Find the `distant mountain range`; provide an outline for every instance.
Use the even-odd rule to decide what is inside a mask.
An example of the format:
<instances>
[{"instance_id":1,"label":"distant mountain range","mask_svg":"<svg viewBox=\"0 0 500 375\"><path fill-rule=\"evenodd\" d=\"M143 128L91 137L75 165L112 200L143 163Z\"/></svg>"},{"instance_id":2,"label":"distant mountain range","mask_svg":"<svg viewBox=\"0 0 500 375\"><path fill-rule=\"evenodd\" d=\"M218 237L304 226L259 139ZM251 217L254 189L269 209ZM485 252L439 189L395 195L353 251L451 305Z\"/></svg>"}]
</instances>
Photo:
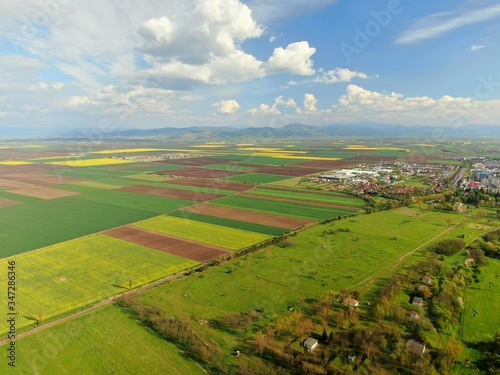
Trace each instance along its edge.
<instances>
[{"instance_id":1,"label":"distant mountain range","mask_svg":"<svg viewBox=\"0 0 500 375\"><path fill-rule=\"evenodd\" d=\"M120 130L102 134L105 140L139 138L157 140L167 140L172 139L184 141L269 141L273 139L287 139L291 140L337 138L342 137L358 138L365 137L390 137L394 138L411 137L429 139L435 139L437 142L455 138L500 137L500 126L484 125L470 125L459 127L428 127L406 126L395 124L361 122L363 123L335 124L316 126L306 125L298 123L290 124L279 127L250 127L246 128L226 127L192 127L182 128L170 127L151 129ZM25 129L0 129L0 137L29 138L49 138L55 140L62 140L87 138L87 134L96 135L84 129L79 130L73 129L69 130L57 129L36 129L36 131Z\"/></svg>"},{"instance_id":2,"label":"distant mountain range","mask_svg":"<svg viewBox=\"0 0 500 375\"><path fill-rule=\"evenodd\" d=\"M112 137L147 137L162 138L166 139L173 138L189 141L230 140L269 140L274 138L279 139L322 139L328 137L414 137L441 140L462 137L500 137L500 126L483 125L456 127L410 127L396 124L370 123L366 122L353 124L334 124L319 126L311 126L298 123L290 124L279 127L252 127L240 129L236 128L199 127L179 128L170 127L146 130L129 130L117 131L107 134Z\"/></svg>"}]
</instances>

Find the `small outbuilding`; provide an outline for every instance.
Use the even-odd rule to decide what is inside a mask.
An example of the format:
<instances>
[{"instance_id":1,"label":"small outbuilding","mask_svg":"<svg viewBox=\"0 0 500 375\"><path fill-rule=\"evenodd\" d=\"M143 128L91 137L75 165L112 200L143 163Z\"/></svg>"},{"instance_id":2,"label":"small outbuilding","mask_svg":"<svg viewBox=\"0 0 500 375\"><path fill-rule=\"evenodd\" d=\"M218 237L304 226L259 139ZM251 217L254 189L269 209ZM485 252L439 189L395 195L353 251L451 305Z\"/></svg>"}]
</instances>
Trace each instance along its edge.
<instances>
[{"instance_id":1,"label":"small outbuilding","mask_svg":"<svg viewBox=\"0 0 500 375\"><path fill-rule=\"evenodd\" d=\"M422 277L422 282L424 282L426 284L430 285L432 282L432 278L430 276L426 275Z\"/></svg>"},{"instance_id":2,"label":"small outbuilding","mask_svg":"<svg viewBox=\"0 0 500 375\"><path fill-rule=\"evenodd\" d=\"M410 351L416 354L423 355L425 352L426 348L426 344L412 339L411 338L408 342L408 347Z\"/></svg>"},{"instance_id":3,"label":"small outbuilding","mask_svg":"<svg viewBox=\"0 0 500 375\"><path fill-rule=\"evenodd\" d=\"M423 304L423 299L420 297L414 297L412 301L412 304L418 306L422 306Z\"/></svg>"},{"instance_id":4,"label":"small outbuilding","mask_svg":"<svg viewBox=\"0 0 500 375\"><path fill-rule=\"evenodd\" d=\"M344 299L343 303L348 306L357 307L359 305L359 301L355 300L357 299L349 298L345 298L347 299Z\"/></svg>"},{"instance_id":5,"label":"small outbuilding","mask_svg":"<svg viewBox=\"0 0 500 375\"><path fill-rule=\"evenodd\" d=\"M415 320L421 319L420 318L420 316L417 311L411 311L410 313L410 317Z\"/></svg>"},{"instance_id":6,"label":"small outbuilding","mask_svg":"<svg viewBox=\"0 0 500 375\"><path fill-rule=\"evenodd\" d=\"M311 337L310 337L303 341L301 345L307 350L309 351L313 351L318 345L318 340L315 339Z\"/></svg>"}]
</instances>

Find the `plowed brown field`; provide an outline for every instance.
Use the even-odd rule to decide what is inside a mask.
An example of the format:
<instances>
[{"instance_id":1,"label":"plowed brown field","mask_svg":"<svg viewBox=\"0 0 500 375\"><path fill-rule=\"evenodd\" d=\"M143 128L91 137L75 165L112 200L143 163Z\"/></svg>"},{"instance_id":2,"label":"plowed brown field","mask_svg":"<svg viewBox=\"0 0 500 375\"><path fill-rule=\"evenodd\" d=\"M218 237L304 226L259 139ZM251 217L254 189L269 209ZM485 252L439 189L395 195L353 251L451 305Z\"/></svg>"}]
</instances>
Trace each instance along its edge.
<instances>
[{"instance_id":1,"label":"plowed brown field","mask_svg":"<svg viewBox=\"0 0 500 375\"><path fill-rule=\"evenodd\" d=\"M213 259L230 252L229 250L178 238L160 233L131 226L125 226L104 232L105 235L130 242L157 250L166 252L170 254L201 262L205 262Z\"/></svg>"}]
</instances>

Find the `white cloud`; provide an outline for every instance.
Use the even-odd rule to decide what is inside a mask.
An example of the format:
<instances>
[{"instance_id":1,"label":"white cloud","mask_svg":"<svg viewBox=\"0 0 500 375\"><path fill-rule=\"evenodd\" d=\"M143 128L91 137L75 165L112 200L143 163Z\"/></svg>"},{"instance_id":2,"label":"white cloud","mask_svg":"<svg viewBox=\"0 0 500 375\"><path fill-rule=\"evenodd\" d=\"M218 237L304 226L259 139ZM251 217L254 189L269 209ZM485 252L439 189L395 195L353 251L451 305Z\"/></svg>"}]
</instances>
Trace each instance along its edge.
<instances>
[{"instance_id":1,"label":"white cloud","mask_svg":"<svg viewBox=\"0 0 500 375\"><path fill-rule=\"evenodd\" d=\"M350 82L353 78L367 79L370 77L366 74L361 72L356 71L352 71L348 69L342 68L335 68L335 69L324 72L319 76L316 77L315 82L330 84L340 82Z\"/></svg>"},{"instance_id":2,"label":"white cloud","mask_svg":"<svg viewBox=\"0 0 500 375\"><path fill-rule=\"evenodd\" d=\"M174 91L155 88L136 87L124 88L119 88L111 85L105 87L101 92L93 96L74 96L69 100L68 104L71 109L87 113L103 113L127 116L132 114L151 115L173 113L172 104L180 100Z\"/></svg>"},{"instance_id":3,"label":"white cloud","mask_svg":"<svg viewBox=\"0 0 500 375\"><path fill-rule=\"evenodd\" d=\"M469 49L470 52L474 52L484 48L487 46L484 45L472 45Z\"/></svg>"},{"instance_id":4,"label":"white cloud","mask_svg":"<svg viewBox=\"0 0 500 375\"><path fill-rule=\"evenodd\" d=\"M284 113L288 113L292 110L295 113L294 109L298 108L297 104L293 99L289 98L285 99L283 96L278 96L274 101L273 105L265 104L266 103L261 104L256 108L252 108L247 112L253 115L275 115L279 116Z\"/></svg>"},{"instance_id":5,"label":"white cloud","mask_svg":"<svg viewBox=\"0 0 500 375\"><path fill-rule=\"evenodd\" d=\"M290 44L285 48L279 47L274 50L273 54L269 59L266 65L266 71L273 73L288 73L302 75L313 75L315 72L311 58L316 51L316 48L310 47L308 41L302 41Z\"/></svg>"},{"instance_id":6,"label":"white cloud","mask_svg":"<svg viewBox=\"0 0 500 375\"><path fill-rule=\"evenodd\" d=\"M316 107L318 101L313 94L306 93L304 96L304 110L307 112L317 112L318 110Z\"/></svg>"},{"instance_id":7,"label":"white cloud","mask_svg":"<svg viewBox=\"0 0 500 375\"><path fill-rule=\"evenodd\" d=\"M459 10L446 12L438 13L416 20L395 42L399 44L412 44L440 36L445 33L464 26L489 20L500 16L500 4L487 7L483 7L479 9L473 10L465 8Z\"/></svg>"},{"instance_id":8,"label":"white cloud","mask_svg":"<svg viewBox=\"0 0 500 375\"><path fill-rule=\"evenodd\" d=\"M218 114L232 114L237 113L240 107L239 103L235 100L222 100L220 101L212 104L212 107L215 107Z\"/></svg>"},{"instance_id":9,"label":"white cloud","mask_svg":"<svg viewBox=\"0 0 500 375\"><path fill-rule=\"evenodd\" d=\"M256 23L252 16L250 8L238 0L198 0L194 8L184 13L171 17L164 16L150 19L142 23L138 30L139 34L144 38L144 44L140 50L161 59L165 62L173 58L187 64L199 65L208 63L215 57L223 57L228 56L240 49L240 44L248 39L261 37L264 29Z\"/></svg>"}]
</instances>

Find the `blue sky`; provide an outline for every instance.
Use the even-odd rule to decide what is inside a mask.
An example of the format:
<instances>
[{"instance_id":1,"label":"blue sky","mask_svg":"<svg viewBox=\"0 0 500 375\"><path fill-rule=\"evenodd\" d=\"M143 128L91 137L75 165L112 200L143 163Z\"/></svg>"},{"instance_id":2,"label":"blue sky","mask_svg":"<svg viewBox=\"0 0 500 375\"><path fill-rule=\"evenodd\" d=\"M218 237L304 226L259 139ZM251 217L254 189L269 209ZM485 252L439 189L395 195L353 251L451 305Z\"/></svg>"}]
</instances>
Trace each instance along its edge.
<instances>
[{"instance_id":1,"label":"blue sky","mask_svg":"<svg viewBox=\"0 0 500 375\"><path fill-rule=\"evenodd\" d=\"M25 0L20 3L3 2L0 7L0 127L94 127L111 122L115 128L150 128L168 126L275 126L296 122L315 125L366 121L426 126L452 127L471 124L500 124L500 4L489 0L446 0L438 2L410 0L319 0L314 2L302 0L146 0L139 3L132 0L90 0L83 2L71 0Z\"/></svg>"}]
</instances>

